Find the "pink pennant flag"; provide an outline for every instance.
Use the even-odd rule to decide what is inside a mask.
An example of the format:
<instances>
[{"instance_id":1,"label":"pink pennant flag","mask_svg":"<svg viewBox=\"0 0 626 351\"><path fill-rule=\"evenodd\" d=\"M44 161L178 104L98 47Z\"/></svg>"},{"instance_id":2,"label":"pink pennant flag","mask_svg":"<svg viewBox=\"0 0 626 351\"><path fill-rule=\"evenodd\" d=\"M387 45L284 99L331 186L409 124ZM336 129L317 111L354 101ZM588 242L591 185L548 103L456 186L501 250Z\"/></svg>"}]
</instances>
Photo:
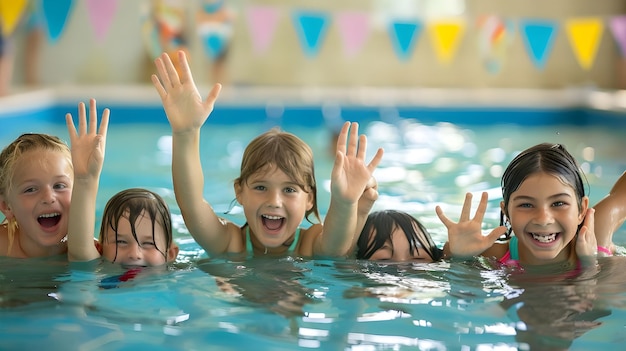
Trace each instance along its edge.
<instances>
[{"instance_id":1,"label":"pink pennant flag","mask_svg":"<svg viewBox=\"0 0 626 351\"><path fill-rule=\"evenodd\" d=\"M620 49L622 56L626 57L626 16L617 16L610 19L610 27L613 35Z\"/></svg>"},{"instance_id":2,"label":"pink pennant flag","mask_svg":"<svg viewBox=\"0 0 626 351\"><path fill-rule=\"evenodd\" d=\"M117 4L117 0L86 0L87 10L89 17L97 39L100 43L104 40L109 29L116 11Z\"/></svg>"},{"instance_id":3,"label":"pink pennant flag","mask_svg":"<svg viewBox=\"0 0 626 351\"><path fill-rule=\"evenodd\" d=\"M258 54L265 53L268 49L273 38L279 15L277 8L266 6L252 6L247 9L247 19L251 37L252 37L253 51Z\"/></svg>"},{"instance_id":4,"label":"pink pennant flag","mask_svg":"<svg viewBox=\"0 0 626 351\"><path fill-rule=\"evenodd\" d=\"M370 28L369 27L369 18L368 13L353 11L337 13L337 22L340 34L343 44L344 54L348 57L353 57L361 50L368 36Z\"/></svg>"}]
</instances>

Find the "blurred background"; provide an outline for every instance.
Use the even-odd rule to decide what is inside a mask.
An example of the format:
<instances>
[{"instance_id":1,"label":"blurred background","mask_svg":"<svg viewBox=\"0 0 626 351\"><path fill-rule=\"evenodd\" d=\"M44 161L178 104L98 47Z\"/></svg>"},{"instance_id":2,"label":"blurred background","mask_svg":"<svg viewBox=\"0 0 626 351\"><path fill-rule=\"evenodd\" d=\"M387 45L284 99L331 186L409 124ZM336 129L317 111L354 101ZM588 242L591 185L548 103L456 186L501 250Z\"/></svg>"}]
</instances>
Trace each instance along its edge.
<instances>
[{"instance_id":1,"label":"blurred background","mask_svg":"<svg viewBox=\"0 0 626 351\"><path fill-rule=\"evenodd\" d=\"M154 70L152 61L160 52L188 51L197 84L210 84L216 81L235 86L334 87L520 88L559 89L573 87L591 87L610 90L626 88L626 0L538 0L516 1L481 0L320 0L316 1L288 0L0 0L0 23L2 30L0 73L3 94L39 87L66 85L126 85L147 84Z\"/></svg>"}]
</instances>

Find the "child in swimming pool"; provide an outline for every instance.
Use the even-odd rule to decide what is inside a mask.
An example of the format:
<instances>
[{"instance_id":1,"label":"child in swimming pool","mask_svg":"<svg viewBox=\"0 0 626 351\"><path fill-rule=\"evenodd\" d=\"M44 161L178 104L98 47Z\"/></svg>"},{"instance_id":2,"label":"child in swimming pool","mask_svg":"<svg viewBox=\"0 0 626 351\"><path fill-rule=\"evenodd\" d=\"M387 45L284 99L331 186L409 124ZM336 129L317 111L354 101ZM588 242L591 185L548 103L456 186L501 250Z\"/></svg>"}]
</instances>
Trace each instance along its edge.
<instances>
[{"instance_id":1,"label":"child in swimming pool","mask_svg":"<svg viewBox=\"0 0 626 351\"><path fill-rule=\"evenodd\" d=\"M364 135L358 136L358 124L345 123L338 138L336 158L331 177L331 197L330 206L323 224L317 223L306 229L299 229L302 220L313 214L319 221L312 152L309 146L293 134L274 129L260 135L246 147L242 160L240 177L233 182L237 201L242 205L247 222L241 227L218 216L202 196L204 183L199 150L200 129L212 111L221 87L218 83L213 88L204 102L194 83L184 52L179 53L182 74L180 78L167 54L161 55L155 62L158 73L152 76L152 81L162 100L166 114L172 128L173 140L172 170L175 195L186 225L194 239L211 255L226 253L246 253L248 236L255 254L285 255L295 243L293 254L303 256L348 256L358 231L358 201L384 153L380 148L370 163L365 165L367 140ZM347 151L346 146L349 129L350 135Z\"/></svg>"},{"instance_id":2,"label":"child in swimming pool","mask_svg":"<svg viewBox=\"0 0 626 351\"><path fill-rule=\"evenodd\" d=\"M394 210L382 210L370 213L358 238L356 258L372 260L401 262L410 261L427 263L441 260L443 256L443 251L437 247L428 231L416 218L405 212Z\"/></svg>"},{"instance_id":3,"label":"child in swimming pool","mask_svg":"<svg viewBox=\"0 0 626 351\"><path fill-rule=\"evenodd\" d=\"M440 219L448 229L449 238L443 250L447 255L464 257L478 255L497 258L501 263L509 263L523 266L535 266L553 264L576 267L582 264L594 262L598 251L594 222L594 209L588 207L589 200L585 193L582 175L575 159L562 145L543 143L534 146L522 152L514 158L505 171L501 182L503 194L503 200L500 205L505 225L497 228L484 237L481 232L481 225L487 202L487 194L483 193L475 217L469 220L472 194L467 194L459 222L455 224L445 216L438 205L436 211ZM503 244L494 242L505 233L509 236L514 235L510 241Z\"/></svg>"},{"instance_id":4,"label":"child in swimming pool","mask_svg":"<svg viewBox=\"0 0 626 351\"><path fill-rule=\"evenodd\" d=\"M96 131L97 119L96 101L91 98L89 123L87 123L85 104L81 102L78 107L78 132L75 127L71 114L66 114L66 122L71 142L72 159L74 166L75 187L72 196L73 205L70 211L68 238L68 257L70 261L89 261L102 257L110 262L120 264L127 268L133 268L149 266L159 266L174 261L178 253L178 247L173 241L170 210L164 200L157 194L149 190L136 188L122 190L111 198L105 206L97 248L94 244L93 231L95 224L96 200L100 175L104 160L106 136L108 126L109 110L104 109L98 132Z\"/></svg>"},{"instance_id":5,"label":"child in swimming pool","mask_svg":"<svg viewBox=\"0 0 626 351\"><path fill-rule=\"evenodd\" d=\"M0 209L5 218L0 225L0 256L23 258L44 257L65 254L67 250L65 239L67 233L69 212L73 182L73 171L69 147L57 137L45 134L27 133L18 137L0 152Z\"/></svg>"}]
</instances>

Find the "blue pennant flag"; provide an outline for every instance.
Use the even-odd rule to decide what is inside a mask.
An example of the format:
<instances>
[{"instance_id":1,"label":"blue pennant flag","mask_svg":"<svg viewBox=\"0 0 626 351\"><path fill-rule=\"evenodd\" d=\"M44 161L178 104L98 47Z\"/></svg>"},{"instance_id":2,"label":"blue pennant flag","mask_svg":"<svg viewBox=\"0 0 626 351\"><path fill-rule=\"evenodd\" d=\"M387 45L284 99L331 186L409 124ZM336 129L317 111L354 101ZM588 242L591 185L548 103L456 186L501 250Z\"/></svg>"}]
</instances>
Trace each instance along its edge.
<instances>
[{"instance_id":1,"label":"blue pennant flag","mask_svg":"<svg viewBox=\"0 0 626 351\"><path fill-rule=\"evenodd\" d=\"M547 60L552 49L557 30L557 22L546 20L522 20L520 23L520 31L523 37L526 48L535 66L540 69L544 68Z\"/></svg>"},{"instance_id":2,"label":"blue pennant flag","mask_svg":"<svg viewBox=\"0 0 626 351\"><path fill-rule=\"evenodd\" d=\"M409 60L413 51L417 37L419 37L423 27L421 23L417 22L401 22L393 21L389 29L389 32L393 46L397 56L402 60Z\"/></svg>"},{"instance_id":3,"label":"blue pennant flag","mask_svg":"<svg viewBox=\"0 0 626 351\"><path fill-rule=\"evenodd\" d=\"M318 53L327 31L329 22L329 17L326 13L318 12L295 12L293 18L295 27L302 47L305 54L310 57L315 57Z\"/></svg>"},{"instance_id":4,"label":"blue pennant flag","mask_svg":"<svg viewBox=\"0 0 626 351\"><path fill-rule=\"evenodd\" d=\"M64 29L67 20L73 6L73 0L42 0L41 4L49 39L51 43L55 43L60 37Z\"/></svg>"}]
</instances>

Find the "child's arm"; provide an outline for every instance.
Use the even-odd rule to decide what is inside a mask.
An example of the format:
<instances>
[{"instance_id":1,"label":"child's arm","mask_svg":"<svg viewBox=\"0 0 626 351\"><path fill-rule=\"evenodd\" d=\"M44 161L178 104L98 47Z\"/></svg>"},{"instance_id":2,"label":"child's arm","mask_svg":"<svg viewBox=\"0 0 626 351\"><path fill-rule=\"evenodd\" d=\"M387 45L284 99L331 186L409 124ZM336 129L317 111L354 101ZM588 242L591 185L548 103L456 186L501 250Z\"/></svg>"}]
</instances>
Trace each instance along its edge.
<instances>
[{"instance_id":1,"label":"child's arm","mask_svg":"<svg viewBox=\"0 0 626 351\"><path fill-rule=\"evenodd\" d=\"M358 201L357 218L356 232L355 232L350 251L350 253L354 252L361 233L373 206L375 202L378 198L378 185L376 180L373 176L368 182L365 189L362 194Z\"/></svg>"},{"instance_id":2,"label":"child's arm","mask_svg":"<svg viewBox=\"0 0 626 351\"><path fill-rule=\"evenodd\" d=\"M379 149L370 163L366 165L365 160L367 145L367 139L365 135L358 136L358 123L346 122L343 126L337 141L337 153L331 176L331 196L329 208L325 219L322 233L316 237L313 246L313 255L340 257L348 255L353 245L354 239L360 232L357 227L360 222L358 218L358 206L359 200L371 178L373 172L383 157L383 150ZM348 130L350 130L350 135L348 140ZM359 225L363 226L364 221Z\"/></svg>"},{"instance_id":3,"label":"child's arm","mask_svg":"<svg viewBox=\"0 0 626 351\"><path fill-rule=\"evenodd\" d=\"M169 56L165 53L155 60L158 75L152 74L152 81L162 101L163 106L172 129L173 148L172 153L172 173L175 196L186 226L198 244L211 254L227 252L231 238L228 222L220 220L211 207L203 198L204 180L200 158L200 132L201 128L213 110L215 102L222 86L218 83L213 87L206 100L202 99L195 84L184 51L178 51L181 74L180 78Z\"/></svg>"},{"instance_id":4,"label":"child's arm","mask_svg":"<svg viewBox=\"0 0 626 351\"><path fill-rule=\"evenodd\" d=\"M470 220L472 193L467 193L464 202L460 219L458 223L452 221L445 216L442 209L437 205L436 212L439 218L448 230L448 241L444 246L444 257L469 257L479 255L488 251L493 245L496 240L506 231L506 227L502 226L495 228L492 232L485 236L481 232L483 218L485 213L488 197L486 192L483 192L475 216Z\"/></svg>"},{"instance_id":5,"label":"child's arm","mask_svg":"<svg viewBox=\"0 0 626 351\"><path fill-rule=\"evenodd\" d=\"M615 231L623 224L626 219L626 172L624 172L616 182L610 191L609 194L594 206L595 212L595 224L594 228L598 246L608 249L612 254L614 247L612 238ZM599 252L600 255L608 253Z\"/></svg>"},{"instance_id":6,"label":"child's arm","mask_svg":"<svg viewBox=\"0 0 626 351\"><path fill-rule=\"evenodd\" d=\"M71 143L71 150L74 173L74 180L71 201L68 231L68 260L73 261L91 261L101 256L94 244L94 238L96 202L99 180L104 160L107 129L110 111L106 108L102 114L99 130L96 133L97 119L96 99L90 99L89 123L87 123L85 104L81 102L78 106L78 131L76 130L71 113L66 114L66 123Z\"/></svg>"}]
</instances>

